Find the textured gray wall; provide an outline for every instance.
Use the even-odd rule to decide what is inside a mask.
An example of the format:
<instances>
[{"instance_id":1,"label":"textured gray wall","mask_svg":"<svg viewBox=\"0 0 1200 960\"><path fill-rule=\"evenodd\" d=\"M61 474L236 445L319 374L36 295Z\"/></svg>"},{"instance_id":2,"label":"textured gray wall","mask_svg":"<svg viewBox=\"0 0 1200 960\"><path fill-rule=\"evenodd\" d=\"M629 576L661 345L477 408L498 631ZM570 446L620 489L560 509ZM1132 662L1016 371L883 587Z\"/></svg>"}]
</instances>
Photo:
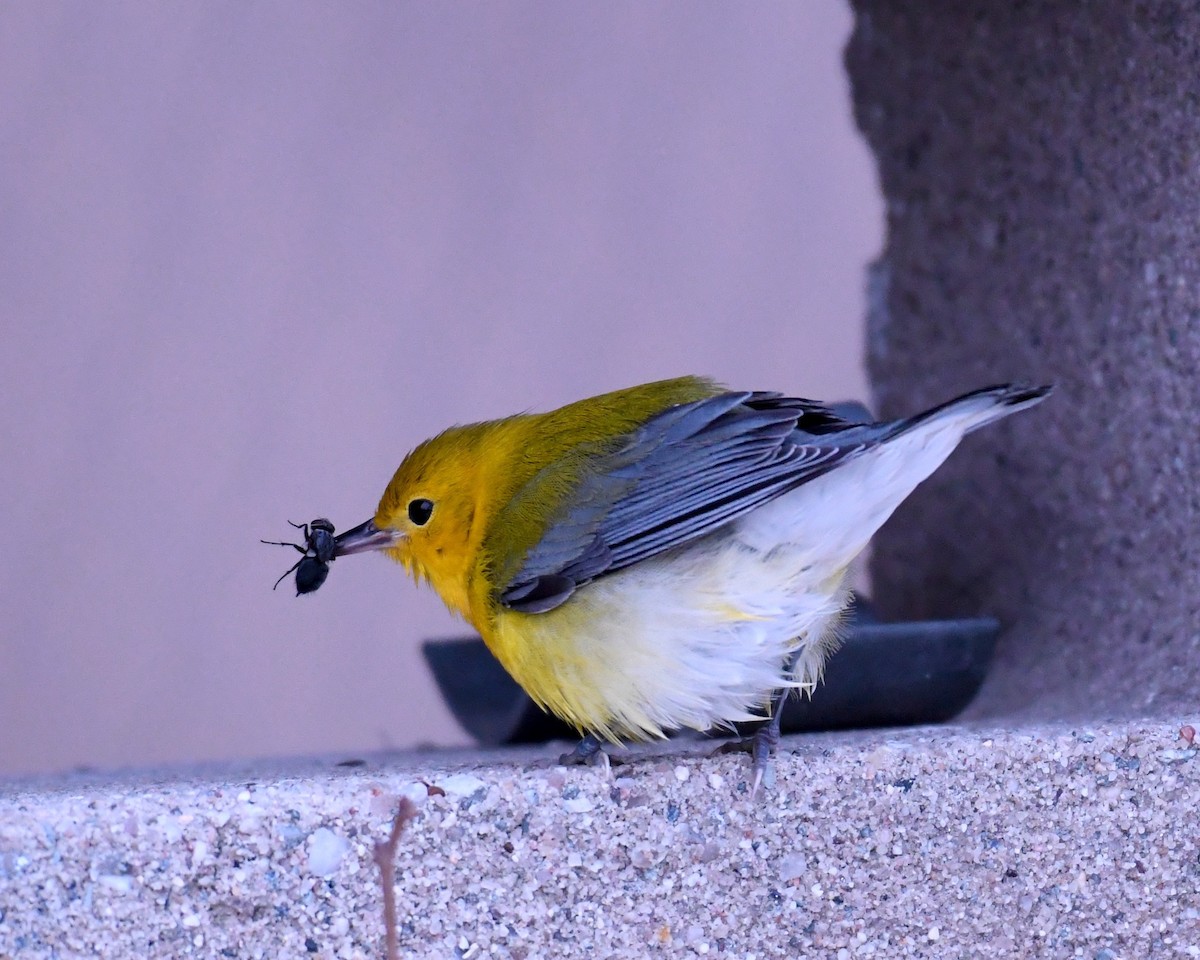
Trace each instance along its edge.
<instances>
[{"instance_id":1,"label":"textured gray wall","mask_svg":"<svg viewBox=\"0 0 1200 960\"><path fill-rule=\"evenodd\" d=\"M867 360L881 413L904 413L982 383L1012 378L1055 381L1059 391L1045 406L974 437L900 512L878 539L873 574L886 613L897 617L992 611L1008 622L992 677L975 712L1014 710L1047 716L1158 714L1193 699L1200 682L1200 277L1200 10L1180 4L897 4L856 0L857 25L846 54L859 123L877 155L888 214L888 243L872 279Z\"/></svg>"}]
</instances>

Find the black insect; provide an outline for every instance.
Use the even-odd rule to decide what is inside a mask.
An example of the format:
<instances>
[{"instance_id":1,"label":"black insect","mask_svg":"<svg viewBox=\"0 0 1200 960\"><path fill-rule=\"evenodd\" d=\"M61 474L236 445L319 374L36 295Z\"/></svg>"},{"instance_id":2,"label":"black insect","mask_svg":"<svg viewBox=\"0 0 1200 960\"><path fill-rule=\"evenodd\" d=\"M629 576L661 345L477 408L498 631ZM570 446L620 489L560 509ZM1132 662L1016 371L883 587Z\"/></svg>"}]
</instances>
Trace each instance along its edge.
<instances>
[{"instance_id":1,"label":"black insect","mask_svg":"<svg viewBox=\"0 0 1200 960\"><path fill-rule=\"evenodd\" d=\"M278 579L272 589L276 589L281 581L294 571L297 596L315 591L320 588L328 576L329 565L335 558L334 524L326 518L317 518L306 524L288 523L304 533L304 545L288 542L260 541L267 544L292 547L304 555Z\"/></svg>"}]
</instances>

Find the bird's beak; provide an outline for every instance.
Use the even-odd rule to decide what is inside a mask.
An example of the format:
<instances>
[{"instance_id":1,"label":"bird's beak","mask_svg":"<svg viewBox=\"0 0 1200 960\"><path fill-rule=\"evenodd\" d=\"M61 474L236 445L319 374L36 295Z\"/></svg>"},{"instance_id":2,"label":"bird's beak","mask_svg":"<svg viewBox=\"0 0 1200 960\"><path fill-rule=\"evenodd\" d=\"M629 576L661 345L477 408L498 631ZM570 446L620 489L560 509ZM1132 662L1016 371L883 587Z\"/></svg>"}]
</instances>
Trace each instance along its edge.
<instances>
[{"instance_id":1,"label":"bird's beak","mask_svg":"<svg viewBox=\"0 0 1200 960\"><path fill-rule=\"evenodd\" d=\"M338 557L373 550L384 550L394 545L400 537L395 531L377 528L373 520L369 520L336 536L333 557Z\"/></svg>"}]
</instances>

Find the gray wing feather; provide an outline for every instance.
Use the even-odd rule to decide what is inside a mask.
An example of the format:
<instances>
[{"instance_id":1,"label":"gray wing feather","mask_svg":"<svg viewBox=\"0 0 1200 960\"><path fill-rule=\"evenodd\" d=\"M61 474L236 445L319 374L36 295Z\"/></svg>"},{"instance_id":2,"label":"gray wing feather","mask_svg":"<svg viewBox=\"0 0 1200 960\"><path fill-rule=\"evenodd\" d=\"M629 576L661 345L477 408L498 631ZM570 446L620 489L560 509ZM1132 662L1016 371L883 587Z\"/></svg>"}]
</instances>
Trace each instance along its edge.
<instances>
[{"instance_id":1,"label":"gray wing feather","mask_svg":"<svg viewBox=\"0 0 1200 960\"><path fill-rule=\"evenodd\" d=\"M849 425L819 404L771 393L726 393L666 410L629 435L618 449L600 455L575 490L570 508L550 524L500 598L507 607L529 613L545 612L565 601L578 586L704 535L826 471L864 448L862 434L852 443L837 442Z\"/></svg>"}]
</instances>

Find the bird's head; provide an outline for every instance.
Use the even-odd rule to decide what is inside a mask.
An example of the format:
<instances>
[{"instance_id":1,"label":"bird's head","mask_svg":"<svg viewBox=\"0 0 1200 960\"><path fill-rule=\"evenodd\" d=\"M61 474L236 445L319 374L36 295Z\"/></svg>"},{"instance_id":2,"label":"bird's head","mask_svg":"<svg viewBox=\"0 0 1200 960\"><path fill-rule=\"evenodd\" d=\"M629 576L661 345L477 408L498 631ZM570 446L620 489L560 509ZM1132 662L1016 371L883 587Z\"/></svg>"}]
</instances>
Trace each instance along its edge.
<instances>
[{"instance_id":1,"label":"bird's head","mask_svg":"<svg viewBox=\"0 0 1200 960\"><path fill-rule=\"evenodd\" d=\"M469 618L468 583L476 551L472 547L478 535L477 512L481 497L479 443L471 427L456 427L421 444L406 457L388 485L372 519L336 537L335 557L368 551L383 551L402 565L416 579L427 579L450 608Z\"/></svg>"}]
</instances>

